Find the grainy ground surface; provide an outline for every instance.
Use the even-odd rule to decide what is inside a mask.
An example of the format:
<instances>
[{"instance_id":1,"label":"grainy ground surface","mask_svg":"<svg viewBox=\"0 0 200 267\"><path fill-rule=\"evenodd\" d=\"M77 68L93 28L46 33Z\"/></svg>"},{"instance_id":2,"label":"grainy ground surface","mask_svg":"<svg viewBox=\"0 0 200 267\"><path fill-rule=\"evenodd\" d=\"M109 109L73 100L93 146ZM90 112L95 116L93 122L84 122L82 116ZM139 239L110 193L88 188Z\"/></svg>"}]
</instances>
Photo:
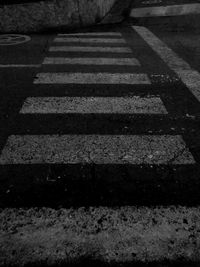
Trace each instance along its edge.
<instances>
[{"instance_id":1,"label":"grainy ground surface","mask_svg":"<svg viewBox=\"0 0 200 267\"><path fill-rule=\"evenodd\" d=\"M161 165L141 165L121 164L116 166L112 164L101 165L95 164L90 165L84 164L69 165L65 164L47 165L22 164L1 165L1 195L2 199L1 206L44 205L67 206L85 204L121 205L126 204L199 204L199 166L199 116L200 108L198 100L180 79L130 26L125 26L106 28L97 28L96 31L112 31L121 32L128 44L89 44L94 48L116 48L131 49L132 54L128 53L88 52L48 52L49 48L55 47L60 48L64 43L53 42L57 35L31 35L31 41L15 46L1 46L1 122L1 146L3 150L9 135L81 135L98 134L112 137L114 135L164 135L179 136L184 140L181 146L186 147L185 152L189 150L196 164L168 165L166 161ZM140 103L140 111L135 115L133 111L138 107L124 114L112 110L112 106L107 108L106 114L84 113L77 112L70 114L56 114L57 111L47 110L45 115L35 110L36 114L19 113L28 97L59 97L61 102L63 97L86 97L88 105L92 105L93 97L119 97L128 97L128 101L151 97L146 103L156 97L162 100L162 107L160 100L154 103L159 114L148 114L149 106ZM164 32L152 27L150 30L171 48L195 70L199 72L199 34L190 32ZM93 57L113 58L135 57L141 65L87 65L73 64L45 64L40 66L46 57L59 57L88 58ZM97 73L107 73L106 84L93 84L88 80L80 84L75 83L66 84L39 84L35 76L46 77L43 73L59 73L66 73L83 73L92 73L91 79L95 78ZM146 84L126 84L114 84L109 79L124 73L143 75ZM86 48L87 44L80 43L73 46ZM63 193L65 186L70 188L67 194ZM149 155L149 163L156 161ZM48 182L47 177L56 182ZM74 98L73 103L77 102L77 98ZM83 178L79 179L80 171ZM20 64L29 66L20 67ZM66 47L71 47L69 42ZM79 190L78 184L82 185ZM151 151L151 147L146 150ZM190 198L186 197L190 194Z\"/></svg>"},{"instance_id":2,"label":"grainy ground surface","mask_svg":"<svg viewBox=\"0 0 200 267\"><path fill-rule=\"evenodd\" d=\"M25 4L22 0L17 3L11 1L9 4L9 1L0 3L0 32L4 33L9 32L17 33L28 32L40 32L55 29L59 29L63 28L66 30L70 30L76 28L80 28L93 25L101 21L110 10L115 2L115 0L57 0L35 1L25 1Z\"/></svg>"},{"instance_id":3,"label":"grainy ground surface","mask_svg":"<svg viewBox=\"0 0 200 267\"><path fill-rule=\"evenodd\" d=\"M1 265L46 264L50 266L67 263L81 265L84 261L90 265L103 266L109 263L120 265L133 263L137 266L180 266L198 266L200 257L199 252L200 213L199 209L200 171L200 106L197 87L200 69L199 36L198 32L178 31L171 31L152 26L148 28L132 28L129 23L123 25L108 27L103 26L83 31L77 38L88 38L88 43L78 42L57 42L54 38L73 38L56 34L30 35L31 40L22 44L0 46L0 116L1 124L0 143L1 147L0 162L0 207L0 261ZM94 97L102 102L99 113L94 105ZM101 65L107 58L115 58L115 64ZM70 113L67 105L63 105L63 99L69 101L71 97L70 107L74 112ZM166 59L166 45L173 53ZM80 103L80 96L88 104L83 108ZM117 105L107 103L109 96ZM63 140L73 147L70 152ZM55 58L66 58L61 62L55 62ZM129 140L131 146L127 149L127 143L122 140ZM115 40L120 38L127 43L120 43ZM123 113L122 102L127 111ZM164 46L153 36L164 42ZM47 140L53 140L53 150L51 144ZM113 43L108 41L104 39L113 39ZM92 40L99 37L99 42ZM137 145L140 139L142 146Z\"/></svg>"}]
</instances>

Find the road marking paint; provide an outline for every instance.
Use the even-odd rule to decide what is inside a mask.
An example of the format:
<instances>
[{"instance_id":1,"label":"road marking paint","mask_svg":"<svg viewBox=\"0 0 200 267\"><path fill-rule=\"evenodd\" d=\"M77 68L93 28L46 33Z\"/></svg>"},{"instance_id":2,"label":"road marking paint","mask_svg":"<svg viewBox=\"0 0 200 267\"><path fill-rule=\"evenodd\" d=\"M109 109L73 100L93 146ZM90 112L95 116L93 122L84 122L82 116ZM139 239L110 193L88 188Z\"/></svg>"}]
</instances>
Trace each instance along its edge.
<instances>
[{"instance_id":1,"label":"road marking paint","mask_svg":"<svg viewBox=\"0 0 200 267\"><path fill-rule=\"evenodd\" d=\"M124 73L113 73L115 74L109 73L39 73L34 81L35 84L151 84L150 80L146 74Z\"/></svg>"},{"instance_id":2,"label":"road marking paint","mask_svg":"<svg viewBox=\"0 0 200 267\"><path fill-rule=\"evenodd\" d=\"M63 34L59 34L57 35L63 37L67 36L65 37L72 36L122 36L122 34L118 32L88 32L84 33L77 33Z\"/></svg>"},{"instance_id":3,"label":"road marking paint","mask_svg":"<svg viewBox=\"0 0 200 267\"><path fill-rule=\"evenodd\" d=\"M63 37L58 37L60 38L55 38L54 42L60 42L69 43L73 42L78 43L115 43L119 44L121 43L123 44L127 42L125 40L120 38L121 39L111 38L113 39L103 38L81 38L75 37L71 38Z\"/></svg>"},{"instance_id":4,"label":"road marking paint","mask_svg":"<svg viewBox=\"0 0 200 267\"><path fill-rule=\"evenodd\" d=\"M82 163L107 164L153 164L157 165L162 164L166 165L177 164L194 164L195 161L192 155L186 147L182 137L178 135L173 136L169 135L158 136L136 135L131 136L125 135L21 135L10 135L0 157L0 165L9 164L78 164Z\"/></svg>"},{"instance_id":5,"label":"road marking paint","mask_svg":"<svg viewBox=\"0 0 200 267\"><path fill-rule=\"evenodd\" d=\"M0 37L0 46L1 46L18 45L24 43L25 43L31 40L31 37L26 35L12 34L1 34Z\"/></svg>"},{"instance_id":6,"label":"road marking paint","mask_svg":"<svg viewBox=\"0 0 200 267\"><path fill-rule=\"evenodd\" d=\"M123 65L140 66L140 65L139 61L135 58L76 58L52 57L46 57L44 60L43 64L69 64L88 65Z\"/></svg>"},{"instance_id":7,"label":"road marking paint","mask_svg":"<svg viewBox=\"0 0 200 267\"><path fill-rule=\"evenodd\" d=\"M117 199L115 192L120 191L120 185L123 185L120 198L122 197L122 192L128 192L128 199L125 195L123 201L126 200L130 203L131 188L137 181L132 182L127 173L128 178L120 179L119 187L116 186L114 191L109 190L113 184L110 180L103 190L104 178L102 182L97 179L88 178L82 178L77 185L86 182L91 186L88 190L87 203L91 203L86 209L84 205L66 208L67 199L74 199L81 188L79 187L74 195L70 190L70 180L66 182L67 174L63 172L61 182L55 182L56 187L54 192L52 191L52 199L56 194L56 199L62 200L66 195L63 207L58 207L58 202L53 202L57 208L41 207L34 208L30 207L10 208L12 207L1 208L1 236L0 243L1 251L7 251L1 255L1 262L6 262L6 266L14 266L14 263L18 262L18 266L24 266L30 259L27 255L34 255L34 259L39 259L43 258L50 253L50 249L54 253L47 257L53 262L63 262L65 257L65 262L82 262L83 255L95 253L95 258L100 258L108 267L108 262L123 262L126 260L132 261L136 257L138 262L142 262L138 266L161 266L169 267L173 265L166 262L177 262L178 255L184 257L184 260L187 264L182 263L177 265L183 267L198 267L198 263L189 264L190 262L199 261L199 256L198 249L200 241L199 234L199 227L200 209L198 205L188 207L179 205L157 205L145 206L139 205L129 206L121 205L120 199L117 206L96 205L96 203L107 203L106 198L102 200L100 192L103 191L106 196L110 193L110 199ZM154 186L147 187L151 180L146 181L146 188L140 180L143 199L146 190L148 200L152 194L152 200L157 199L163 189L165 182L166 186L164 193L166 195L167 189L174 187L170 185L170 180L161 181L161 188L156 189L159 195L155 196L150 192L155 191L156 182L153 180ZM25 196L36 206L40 197L34 201L36 189ZM178 199L185 188L184 181L180 181L180 192L178 192ZM95 200L94 206L90 200L95 196L94 192L97 191L100 184L102 185ZM166 263L152 264L142 264L145 256L145 262L151 262L153 261L162 262L164 258ZM45 184L39 193L49 196L45 191ZM48 199L43 199L41 203L52 203L50 198ZM48 192L54 187L45 182ZM34 189L39 188L41 182L35 182ZM13 195L17 194L19 189L10 187L14 191ZM174 200L170 201L168 200L164 203L178 203ZM60 197L55 193L62 192ZM94 181L93 188L90 184ZM185 198L191 198L187 194ZM82 201L79 197L78 203ZM195 190L192 184L191 189ZM173 195L173 191L168 194ZM25 207L27 202L23 202ZM22 199L25 198L21 193ZM138 265L132 264L133 267ZM130 183L131 187L127 187Z\"/></svg>"},{"instance_id":8,"label":"road marking paint","mask_svg":"<svg viewBox=\"0 0 200 267\"><path fill-rule=\"evenodd\" d=\"M200 4L196 3L192 4L175 5L165 6L160 6L148 7L136 8L132 9L130 16L133 17L147 17L166 16L176 16L181 15L196 14L200 14Z\"/></svg>"},{"instance_id":9,"label":"road marking paint","mask_svg":"<svg viewBox=\"0 0 200 267\"><path fill-rule=\"evenodd\" d=\"M105 184L105 176L103 182L99 180L100 175L85 177L80 177L78 181L74 180L73 185L69 184L72 179L68 179L68 173L61 172L61 181L56 181L52 186L45 181L40 189L41 182L32 182L30 186L34 188L33 192L26 190L26 196L21 195L23 191L13 186L8 187L12 193L7 195L17 196L17 191L21 193L19 198L29 200L22 203L26 207L15 208L7 207L1 209L1 236L0 243L1 251L5 251L1 256L1 262L6 262L6 266L13 266L17 261L19 267L31 260L27 255L34 255L34 259L39 259L47 257L53 262L83 262L83 256L90 254L90 257L99 259L107 265L111 262L118 262L133 261L135 257L140 264L132 264L132 266L161 266L169 267L173 265L167 262L178 262L177 258L184 257L184 261L189 264L179 264L175 266L188 267L198 267L199 255L198 249L200 241L199 232L199 226L200 210L199 205L192 206L188 199L189 207L178 205L141 205L125 206L120 203L131 203L130 199L135 199L136 195L130 198L132 186L137 183L136 187L141 189L141 200L140 192L136 193L139 198L136 202L143 203L152 196L152 202L160 197L162 190L165 196L170 188L177 188L180 184L180 192L170 201L168 196L166 201L160 200L166 203L177 203L176 198L180 199L186 186L184 181L177 182L176 186L170 185L172 181L176 182L175 178L170 180L160 180L161 188L157 188L155 179L150 185L151 180L143 179L137 182L134 174L129 174L127 169L127 175L120 179L114 179ZM81 192L81 184L85 184L83 191L86 192L86 184L90 185L83 201L77 192ZM18 197L9 197L10 203L19 203ZM54 173L49 168L49 176L56 177ZM194 186L189 184L191 192L196 192ZM144 264L148 262L156 261L162 263L156 264ZM41 204L46 203L37 207L38 200L43 197ZM71 188L75 187L77 183L77 188L74 194ZM117 205L110 205L115 198ZM40 188L35 200L36 188ZM116 192L121 192L118 200ZM172 197L176 192L168 192ZM50 203L54 203L56 208L52 208ZM123 197L123 192L127 192L128 195ZM110 194L110 203L106 206ZM31 202L33 206L38 208L29 207ZM152 192L158 192L155 197ZM118 186L111 185L118 182ZM71 206L72 200L76 200ZM180 203L186 201L181 199ZM142 182L147 183L142 186ZM186 195L186 199L191 197ZM81 203L80 207L76 203ZM94 203L91 199L95 198ZM144 197L146 191L147 197ZM45 184L47 189L45 192Z\"/></svg>"},{"instance_id":10,"label":"road marking paint","mask_svg":"<svg viewBox=\"0 0 200 267\"><path fill-rule=\"evenodd\" d=\"M149 45L161 58L177 75L190 91L197 99L199 102L200 100L200 73L197 71L191 68L189 64L183 60L162 41L157 37L150 31L147 28L138 26L133 26L133 28Z\"/></svg>"},{"instance_id":11,"label":"road marking paint","mask_svg":"<svg viewBox=\"0 0 200 267\"><path fill-rule=\"evenodd\" d=\"M0 64L0 68L37 68L41 67L41 64Z\"/></svg>"},{"instance_id":12,"label":"road marking paint","mask_svg":"<svg viewBox=\"0 0 200 267\"><path fill-rule=\"evenodd\" d=\"M163 104L162 100L158 97L153 97L143 98L136 96L133 97L31 97L27 98L20 112L20 113L25 114L63 114L73 113L88 114L94 113L109 114L117 113L118 114L168 114Z\"/></svg>"},{"instance_id":13,"label":"road marking paint","mask_svg":"<svg viewBox=\"0 0 200 267\"><path fill-rule=\"evenodd\" d=\"M132 50L130 48L126 47L92 47L88 46L84 47L78 46L79 47L73 46L53 46L49 48L50 53L51 52L98 52L115 53L132 53Z\"/></svg>"}]
</instances>

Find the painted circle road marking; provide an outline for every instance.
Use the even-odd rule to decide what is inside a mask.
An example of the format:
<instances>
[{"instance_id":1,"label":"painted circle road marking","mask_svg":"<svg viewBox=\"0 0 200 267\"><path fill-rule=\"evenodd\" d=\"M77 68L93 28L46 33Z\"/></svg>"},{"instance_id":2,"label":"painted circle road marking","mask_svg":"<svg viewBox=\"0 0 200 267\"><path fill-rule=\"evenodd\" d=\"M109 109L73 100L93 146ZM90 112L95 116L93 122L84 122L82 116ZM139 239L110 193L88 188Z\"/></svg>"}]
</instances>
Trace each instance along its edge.
<instances>
[{"instance_id":1,"label":"painted circle road marking","mask_svg":"<svg viewBox=\"0 0 200 267\"><path fill-rule=\"evenodd\" d=\"M10 34L2 34L4 35L0 35L0 46L15 45L21 44L27 42L31 40L31 37L30 37L26 35Z\"/></svg>"}]
</instances>

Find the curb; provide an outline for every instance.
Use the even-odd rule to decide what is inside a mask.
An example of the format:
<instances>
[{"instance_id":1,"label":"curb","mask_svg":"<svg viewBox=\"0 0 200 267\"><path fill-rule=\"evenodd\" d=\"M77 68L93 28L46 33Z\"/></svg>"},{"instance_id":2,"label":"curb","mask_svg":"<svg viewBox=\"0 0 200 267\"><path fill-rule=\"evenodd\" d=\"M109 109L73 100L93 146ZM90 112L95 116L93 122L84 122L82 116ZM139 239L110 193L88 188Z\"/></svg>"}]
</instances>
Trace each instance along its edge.
<instances>
[{"instance_id":1,"label":"curb","mask_svg":"<svg viewBox=\"0 0 200 267\"><path fill-rule=\"evenodd\" d=\"M187 15L191 15L200 14L200 3L194 3L192 4L173 5L165 6L157 6L145 7L135 8L131 10L130 17L136 18L151 17L165 17L165 16L169 17Z\"/></svg>"},{"instance_id":2,"label":"curb","mask_svg":"<svg viewBox=\"0 0 200 267\"><path fill-rule=\"evenodd\" d=\"M138 4L137 7L133 8L130 12L129 19L132 22L137 25L141 25L161 27L162 29L169 30L191 30L200 31L200 25L199 23L200 19L200 3L192 3L190 4L186 3L184 4L174 5L176 4L157 6L159 5L149 6L142 6ZM148 1L149 3L152 1Z\"/></svg>"},{"instance_id":3,"label":"curb","mask_svg":"<svg viewBox=\"0 0 200 267\"><path fill-rule=\"evenodd\" d=\"M122 0L117 0L114 5L110 11L102 20L99 24L111 24L120 23L124 21L129 14L131 8L132 2L132 0L126 0L120 1Z\"/></svg>"},{"instance_id":4,"label":"curb","mask_svg":"<svg viewBox=\"0 0 200 267\"><path fill-rule=\"evenodd\" d=\"M144 26L148 27L153 26L159 29L159 28L165 31L190 31L199 33L200 31L200 25L199 23L200 19L200 15L184 15L186 16L172 17L154 17L134 18L129 18L129 21L131 24Z\"/></svg>"}]
</instances>

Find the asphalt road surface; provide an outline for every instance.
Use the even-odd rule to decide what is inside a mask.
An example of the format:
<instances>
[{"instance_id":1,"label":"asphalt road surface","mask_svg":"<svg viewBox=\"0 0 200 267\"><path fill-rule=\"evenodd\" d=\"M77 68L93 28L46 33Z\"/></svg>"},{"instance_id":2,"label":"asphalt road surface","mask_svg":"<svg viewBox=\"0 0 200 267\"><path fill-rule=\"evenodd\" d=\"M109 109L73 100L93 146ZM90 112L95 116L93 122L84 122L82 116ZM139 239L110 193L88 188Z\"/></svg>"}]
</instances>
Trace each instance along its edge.
<instances>
[{"instance_id":1,"label":"asphalt road surface","mask_svg":"<svg viewBox=\"0 0 200 267\"><path fill-rule=\"evenodd\" d=\"M59 207L106 206L110 207L128 205L177 205L196 206L200 204L199 192L200 187L200 59L199 34L190 32L176 32L129 25L94 28L89 32L32 35L25 37L0 35L0 118L1 122L0 141L0 207Z\"/></svg>"}]
</instances>

